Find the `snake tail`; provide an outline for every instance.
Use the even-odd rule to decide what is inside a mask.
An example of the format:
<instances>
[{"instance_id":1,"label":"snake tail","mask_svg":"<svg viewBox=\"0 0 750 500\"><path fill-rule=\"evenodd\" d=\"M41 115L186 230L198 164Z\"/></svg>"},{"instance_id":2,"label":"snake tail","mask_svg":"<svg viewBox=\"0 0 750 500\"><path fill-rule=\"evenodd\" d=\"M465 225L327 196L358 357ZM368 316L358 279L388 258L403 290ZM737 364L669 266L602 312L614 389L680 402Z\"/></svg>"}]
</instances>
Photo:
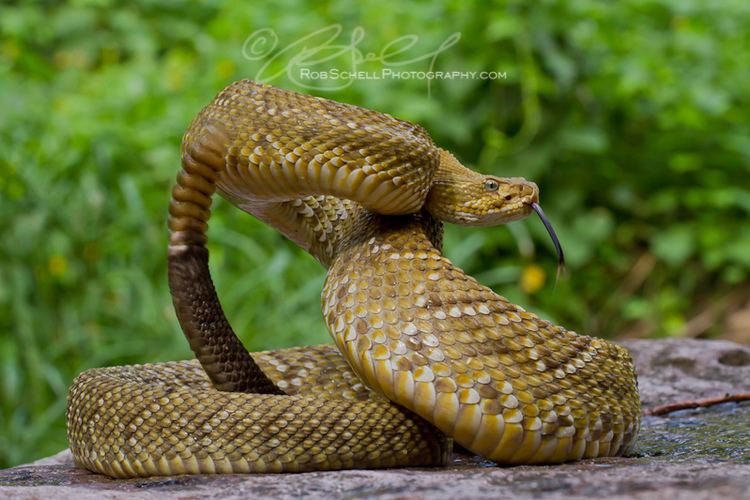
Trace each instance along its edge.
<instances>
[{"instance_id":1,"label":"snake tail","mask_svg":"<svg viewBox=\"0 0 750 500\"><path fill-rule=\"evenodd\" d=\"M220 151L223 137L212 128L203 138L182 151L182 169L178 174L169 208L169 224L170 233L168 263L168 278L175 309L181 327L193 351L216 388L225 391L270 394L285 394L262 371L248 353L231 327L222 309L210 275L208 250L205 246L212 194L216 189L215 183L218 171L224 166Z\"/></svg>"}]
</instances>

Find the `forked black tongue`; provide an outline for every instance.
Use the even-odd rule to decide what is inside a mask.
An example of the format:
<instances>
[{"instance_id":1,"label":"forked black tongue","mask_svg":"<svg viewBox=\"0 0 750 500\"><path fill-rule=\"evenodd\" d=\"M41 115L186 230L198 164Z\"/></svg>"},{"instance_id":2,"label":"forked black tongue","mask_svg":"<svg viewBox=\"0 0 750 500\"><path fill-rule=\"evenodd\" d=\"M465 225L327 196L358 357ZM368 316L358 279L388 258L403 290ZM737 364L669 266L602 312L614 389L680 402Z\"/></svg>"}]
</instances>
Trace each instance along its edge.
<instances>
[{"instance_id":1,"label":"forked black tongue","mask_svg":"<svg viewBox=\"0 0 750 500\"><path fill-rule=\"evenodd\" d=\"M541 207L538 203L531 203L531 207L537 214L541 220L551 238L558 257L557 278L559 279L565 268L565 257L559 240L552 226Z\"/></svg>"}]
</instances>

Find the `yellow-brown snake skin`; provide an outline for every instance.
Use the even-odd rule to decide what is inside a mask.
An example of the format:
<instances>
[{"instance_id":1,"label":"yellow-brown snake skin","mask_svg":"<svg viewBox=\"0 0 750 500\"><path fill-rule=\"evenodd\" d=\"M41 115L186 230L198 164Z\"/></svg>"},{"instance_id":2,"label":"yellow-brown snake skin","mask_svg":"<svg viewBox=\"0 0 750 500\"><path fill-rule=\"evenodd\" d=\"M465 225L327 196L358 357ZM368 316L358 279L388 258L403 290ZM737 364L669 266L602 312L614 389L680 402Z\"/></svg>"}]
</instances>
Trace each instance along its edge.
<instances>
[{"instance_id":1,"label":"yellow-brown snake skin","mask_svg":"<svg viewBox=\"0 0 750 500\"><path fill-rule=\"evenodd\" d=\"M195 119L182 140L182 166L170 203L169 279L178 318L198 361L93 369L80 374L69 391L68 438L76 463L93 471L117 477L196 473L275 472L409 466L435 466L447 463L453 442L500 464L554 463L622 453L633 441L641 423L634 365L626 349L606 341L576 334L523 310L473 279L441 255L442 222L486 227L522 218L538 200L537 186L522 179L484 176L463 167L449 153L436 147L423 128L381 113L242 80L226 88ZM272 226L313 255L328 271L322 297L323 316L336 345L247 354L225 319L210 279L205 241L212 194L216 189L231 202Z\"/></svg>"}]
</instances>

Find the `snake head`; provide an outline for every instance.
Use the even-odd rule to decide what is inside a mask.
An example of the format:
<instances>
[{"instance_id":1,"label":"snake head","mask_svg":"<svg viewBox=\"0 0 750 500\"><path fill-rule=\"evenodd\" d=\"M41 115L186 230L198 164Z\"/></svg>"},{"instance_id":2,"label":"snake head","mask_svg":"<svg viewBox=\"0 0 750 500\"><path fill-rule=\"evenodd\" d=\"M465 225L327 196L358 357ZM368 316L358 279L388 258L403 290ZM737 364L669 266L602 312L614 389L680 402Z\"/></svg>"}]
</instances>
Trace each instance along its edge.
<instances>
[{"instance_id":1,"label":"snake head","mask_svg":"<svg viewBox=\"0 0 750 500\"><path fill-rule=\"evenodd\" d=\"M440 163L427 198L425 207L435 217L445 222L466 226L494 226L522 219L532 212L532 204L539 202L539 191L536 184L519 177L499 177L479 174L463 166L447 151L441 150Z\"/></svg>"},{"instance_id":2,"label":"snake head","mask_svg":"<svg viewBox=\"0 0 750 500\"><path fill-rule=\"evenodd\" d=\"M550 223L539 204L539 190L536 184L519 177L498 177L479 174L463 166L447 151L441 149L439 165L425 203L425 208L436 218L445 222L466 226L493 226L503 224L524 218L532 212L536 212L550 235L558 255L558 276L564 265L564 254L558 238Z\"/></svg>"}]
</instances>

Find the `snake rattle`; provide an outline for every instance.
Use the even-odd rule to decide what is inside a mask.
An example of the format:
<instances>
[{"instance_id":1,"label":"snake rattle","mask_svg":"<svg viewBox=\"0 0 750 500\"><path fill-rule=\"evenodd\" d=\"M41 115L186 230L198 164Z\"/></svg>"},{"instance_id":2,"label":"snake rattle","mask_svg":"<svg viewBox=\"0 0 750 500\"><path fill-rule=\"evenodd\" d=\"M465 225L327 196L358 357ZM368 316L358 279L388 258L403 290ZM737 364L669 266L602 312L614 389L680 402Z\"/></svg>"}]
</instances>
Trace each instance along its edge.
<instances>
[{"instance_id":1,"label":"snake rattle","mask_svg":"<svg viewBox=\"0 0 750 500\"><path fill-rule=\"evenodd\" d=\"M446 465L454 443L500 464L548 464L623 453L633 441L641 423L635 369L626 349L610 342L576 334L522 309L465 274L441 254L443 222L484 227L516 220L536 211L554 235L538 203L538 186L523 179L485 176L465 168L448 152L437 147L421 127L375 111L240 80L223 90L192 122L181 143L182 164L169 207L169 281L177 317L197 360L91 369L78 376L70 389L67 412L68 438L75 461L87 469L115 477L210 473L275 472ZM206 235L212 196L216 190L238 207L270 225L315 257L328 271L322 295L322 315L335 344L248 354L224 317L209 274Z\"/></svg>"}]
</instances>

